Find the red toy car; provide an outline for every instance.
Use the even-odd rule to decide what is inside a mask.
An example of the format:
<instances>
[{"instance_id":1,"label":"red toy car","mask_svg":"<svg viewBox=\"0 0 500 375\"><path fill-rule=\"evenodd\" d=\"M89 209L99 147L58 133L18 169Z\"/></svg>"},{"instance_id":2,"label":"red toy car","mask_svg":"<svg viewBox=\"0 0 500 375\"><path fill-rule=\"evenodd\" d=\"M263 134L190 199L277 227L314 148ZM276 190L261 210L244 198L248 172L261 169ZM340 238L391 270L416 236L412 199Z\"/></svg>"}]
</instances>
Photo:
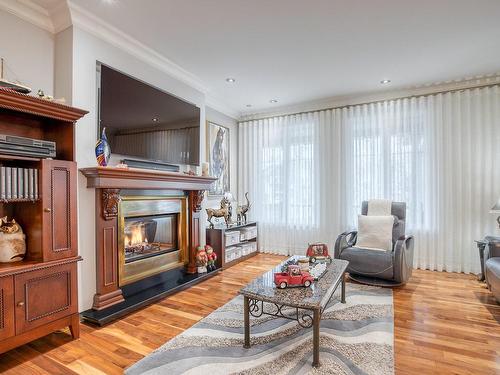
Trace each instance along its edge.
<instances>
[{"instance_id":1,"label":"red toy car","mask_svg":"<svg viewBox=\"0 0 500 375\"><path fill-rule=\"evenodd\" d=\"M303 286L308 287L313 283L314 279L307 271L302 271L298 265L289 265L287 271L288 272L274 273L274 281L275 285L282 289L283 289L289 286Z\"/></svg>"},{"instance_id":2,"label":"red toy car","mask_svg":"<svg viewBox=\"0 0 500 375\"><path fill-rule=\"evenodd\" d=\"M306 255L310 260L310 262L314 263L317 261L325 260L330 259L330 258L327 245L322 243L316 243L314 244L310 244L307 250Z\"/></svg>"}]
</instances>

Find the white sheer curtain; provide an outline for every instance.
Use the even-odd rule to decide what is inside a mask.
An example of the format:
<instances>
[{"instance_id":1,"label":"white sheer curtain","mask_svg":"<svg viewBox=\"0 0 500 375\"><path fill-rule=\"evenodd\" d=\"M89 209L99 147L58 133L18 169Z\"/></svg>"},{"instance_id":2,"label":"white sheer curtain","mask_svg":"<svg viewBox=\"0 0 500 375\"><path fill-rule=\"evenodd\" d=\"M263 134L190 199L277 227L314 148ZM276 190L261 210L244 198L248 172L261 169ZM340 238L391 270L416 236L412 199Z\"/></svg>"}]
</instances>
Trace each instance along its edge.
<instances>
[{"instance_id":1,"label":"white sheer curtain","mask_svg":"<svg viewBox=\"0 0 500 375\"><path fill-rule=\"evenodd\" d=\"M467 90L428 97L426 120L430 134L430 152L428 158L430 173L428 179L427 214L430 227L435 230L421 235L415 258L415 266L420 268L462 272L480 272L479 260L473 240L482 238L486 234L500 235L500 231L496 228L494 216L488 212L500 195L500 86L486 88Z\"/></svg>"},{"instance_id":2,"label":"white sheer curtain","mask_svg":"<svg viewBox=\"0 0 500 375\"><path fill-rule=\"evenodd\" d=\"M332 140L340 137L340 125L335 122L332 110L312 113L279 117L242 123L239 129L239 192L241 201L244 193L248 191L252 204L251 217L260 221L260 248L265 251L284 254L302 254L308 243L314 241L321 241L332 243L338 233L332 228L339 228L340 187L337 180L340 169L339 149L331 146Z\"/></svg>"},{"instance_id":3,"label":"white sheer curtain","mask_svg":"<svg viewBox=\"0 0 500 375\"><path fill-rule=\"evenodd\" d=\"M254 202L253 217L261 222L261 249L288 254L303 253L307 242L325 241L332 246L339 231L355 227L362 200L373 198L385 198L407 202L407 230L416 236L414 266L418 268L463 272L479 272L478 254L473 241L487 234L499 234L489 209L500 195L500 88L494 86L408 99L403 99L304 114L241 123L239 135L240 168L239 193L249 192Z\"/></svg>"},{"instance_id":4,"label":"white sheer curtain","mask_svg":"<svg viewBox=\"0 0 500 375\"><path fill-rule=\"evenodd\" d=\"M404 99L352 107L342 110L344 158L346 188L342 192L346 203L344 215L351 226L355 226L356 215L360 210L360 201L372 198L384 198L407 202L407 231L416 235L414 265L418 268L459 272L479 272L479 264L474 239L479 239L488 233L498 233L489 209L500 194L500 154L498 145L500 140L500 99L499 88L495 87L474 89L409 99Z\"/></svg>"}]
</instances>

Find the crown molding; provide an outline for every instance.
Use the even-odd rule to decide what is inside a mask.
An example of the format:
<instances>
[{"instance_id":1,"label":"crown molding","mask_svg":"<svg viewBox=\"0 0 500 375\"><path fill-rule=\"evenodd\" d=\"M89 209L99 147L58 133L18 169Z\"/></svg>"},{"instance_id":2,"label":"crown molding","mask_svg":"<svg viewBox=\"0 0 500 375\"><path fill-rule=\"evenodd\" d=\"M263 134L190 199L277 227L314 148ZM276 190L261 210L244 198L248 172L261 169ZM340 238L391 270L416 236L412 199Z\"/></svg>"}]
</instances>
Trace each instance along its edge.
<instances>
[{"instance_id":1,"label":"crown molding","mask_svg":"<svg viewBox=\"0 0 500 375\"><path fill-rule=\"evenodd\" d=\"M59 0L55 6L48 10L51 17L54 29L54 33L58 33L64 30L72 25L71 15L70 12L67 1L63 0Z\"/></svg>"},{"instance_id":2,"label":"crown molding","mask_svg":"<svg viewBox=\"0 0 500 375\"><path fill-rule=\"evenodd\" d=\"M355 95L337 96L319 99L311 101L298 103L287 106L283 106L267 111L244 113L239 117L239 121L249 121L272 117L282 116L306 112L317 111L334 108L386 100L393 100L405 97L414 96L429 95L447 91L467 89L487 85L500 83L500 72L497 73L442 82L438 82L398 89L380 91L369 93L363 93Z\"/></svg>"},{"instance_id":3,"label":"crown molding","mask_svg":"<svg viewBox=\"0 0 500 375\"><path fill-rule=\"evenodd\" d=\"M54 26L49 11L30 0L0 0L0 9L10 13L30 23L51 33L54 33Z\"/></svg>"},{"instance_id":4,"label":"crown molding","mask_svg":"<svg viewBox=\"0 0 500 375\"><path fill-rule=\"evenodd\" d=\"M233 118L231 119L239 120L241 116L240 112L228 106L221 100L211 93L207 93L205 96L205 106L213 109L226 115L227 116Z\"/></svg>"},{"instance_id":5,"label":"crown molding","mask_svg":"<svg viewBox=\"0 0 500 375\"><path fill-rule=\"evenodd\" d=\"M90 12L73 3L68 1L73 26L75 26L121 49L152 66L153 66L188 85L205 94L208 92L208 88L194 75L173 62L166 57L127 34L112 26Z\"/></svg>"}]
</instances>

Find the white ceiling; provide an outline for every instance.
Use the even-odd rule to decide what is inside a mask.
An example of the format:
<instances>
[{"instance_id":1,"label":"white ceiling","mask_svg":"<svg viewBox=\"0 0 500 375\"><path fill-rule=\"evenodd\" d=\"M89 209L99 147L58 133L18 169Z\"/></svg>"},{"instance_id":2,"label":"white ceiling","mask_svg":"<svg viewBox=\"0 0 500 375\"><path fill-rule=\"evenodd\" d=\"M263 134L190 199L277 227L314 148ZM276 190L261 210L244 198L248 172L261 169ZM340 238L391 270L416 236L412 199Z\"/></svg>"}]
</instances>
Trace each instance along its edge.
<instances>
[{"instance_id":1,"label":"white ceiling","mask_svg":"<svg viewBox=\"0 0 500 375\"><path fill-rule=\"evenodd\" d=\"M405 88L423 84L476 76L500 71L500 0L492 0L222 0L72 0L78 5L160 53L200 79L207 88L235 111L246 113L328 97L369 93L389 88L380 84L381 79L391 79L390 89ZM224 80L233 76L237 81L230 85ZM270 104L269 99L277 99L278 103Z\"/></svg>"}]
</instances>

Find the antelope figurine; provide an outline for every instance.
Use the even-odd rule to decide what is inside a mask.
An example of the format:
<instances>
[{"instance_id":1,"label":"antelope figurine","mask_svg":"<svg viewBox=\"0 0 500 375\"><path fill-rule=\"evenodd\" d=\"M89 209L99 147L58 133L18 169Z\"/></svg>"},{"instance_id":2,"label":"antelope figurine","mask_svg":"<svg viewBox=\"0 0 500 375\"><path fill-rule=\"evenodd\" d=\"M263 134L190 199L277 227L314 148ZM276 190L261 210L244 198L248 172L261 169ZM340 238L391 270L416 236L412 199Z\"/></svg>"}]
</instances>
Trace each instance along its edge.
<instances>
[{"instance_id":1,"label":"antelope figurine","mask_svg":"<svg viewBox=\"0 0 500 375\"><path fill-rule=\"evenodd\" d=\"M238 205L237 210L237 219L238 223L243 223L243 220L246 225L247 220L247 215L246 215L249 210L251 206L248 196L248 192L245 193L246 204L244 205Z\"/></svg>"}]
</instances>

